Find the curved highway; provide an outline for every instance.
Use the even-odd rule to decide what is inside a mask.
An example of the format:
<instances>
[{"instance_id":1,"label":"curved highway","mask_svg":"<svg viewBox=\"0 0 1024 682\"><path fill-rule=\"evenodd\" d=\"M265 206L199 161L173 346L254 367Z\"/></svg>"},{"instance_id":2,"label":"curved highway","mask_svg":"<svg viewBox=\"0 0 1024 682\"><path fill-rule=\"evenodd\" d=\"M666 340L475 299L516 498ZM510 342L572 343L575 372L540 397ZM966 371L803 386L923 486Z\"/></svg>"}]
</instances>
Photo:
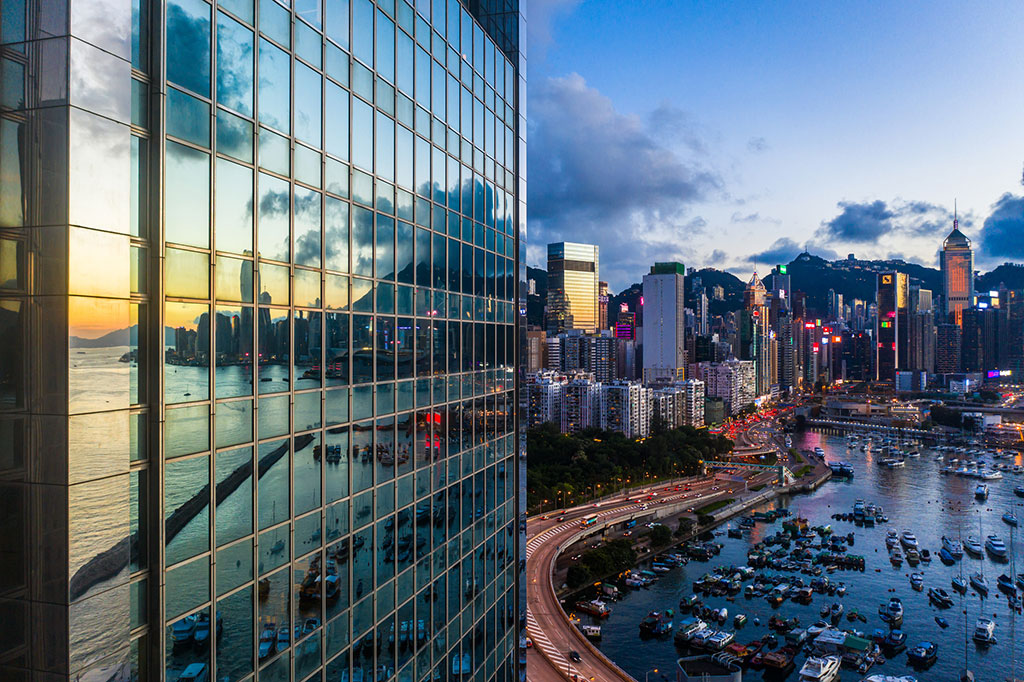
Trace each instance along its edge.
<instances>
[{"instance_id":1,"label":"curved highway","mask_svg":"<svg viewBox=\"0 0 1024 682\"><path fill-rule=\"evenodd\" d=\"M643 504L648 503L647 513L655 513L664 505L683 510L703 506L719 499L745 497L726 489L728 483L707 477L682 481L665 482L640 490L629 491L622 496L568 509L561 513L529 518L527 522L526 564L527 582L527 634L534 646L527 653L528 679L532 682L552 682L566 680L605 682L619 682L633 679L597 650L568 619L559 602L552 584L556 561L562 550L581 531L579 520L590 514L597 514L599 524L608 525L626 520L644 510ZM777 445L768 438L774 425L770 422L750 424L746 430L766 430L756 434L759 441ZM777 475L770 470L748 477L747 485L773 482ZM578 652L580 661L570 661L570 652ZM647 496L653 493L658 497L648 501Z\"/></svg>"}]
</instances>

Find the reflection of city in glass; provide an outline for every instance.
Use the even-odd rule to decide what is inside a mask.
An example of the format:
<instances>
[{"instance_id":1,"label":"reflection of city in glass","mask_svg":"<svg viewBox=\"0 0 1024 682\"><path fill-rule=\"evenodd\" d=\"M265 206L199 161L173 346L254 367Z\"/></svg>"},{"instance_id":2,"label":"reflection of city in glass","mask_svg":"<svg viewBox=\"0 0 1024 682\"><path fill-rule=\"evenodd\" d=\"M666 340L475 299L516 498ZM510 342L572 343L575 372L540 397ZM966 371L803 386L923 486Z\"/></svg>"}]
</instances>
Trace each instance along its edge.
<instances>
[{"instance_id":1,"label":"reflection of city in glass","mask_svg":"<svg viewBox=\"0 0 1024 682\"><path fill-rule=\"evenodd\" d=\"M0 457L7 560L2 583L8 638L0 644L0 678L100 680L520 680L516 399L519 221L525 210L518 172L524 132L517 103L523 84L518 3L411 0L180 0L66 4L28 0L3 7L3 92L0 101Z\"/></svg>"}]
</instances>

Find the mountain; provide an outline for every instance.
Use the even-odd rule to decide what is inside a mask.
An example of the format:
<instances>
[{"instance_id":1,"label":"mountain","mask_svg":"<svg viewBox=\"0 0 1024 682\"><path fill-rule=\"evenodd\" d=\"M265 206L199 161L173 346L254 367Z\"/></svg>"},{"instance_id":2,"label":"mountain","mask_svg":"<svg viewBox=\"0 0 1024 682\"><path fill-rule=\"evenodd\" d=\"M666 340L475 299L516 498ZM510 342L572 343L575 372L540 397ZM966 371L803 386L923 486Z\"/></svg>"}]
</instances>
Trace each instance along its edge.
<instances>
[{"instance_id":1,"label":"mountain","mask_svg":"<svg viewBox=\"0 0 1024 682\"><path fill-rule=\"evenodd\" d=\"M136 346L138 342L138 325L132 325L131 327L113 331L99 337L91 339L75 336L70 336L69 345L73 348L100 348L120 346ZM173 327L165 327L165 345L174 345L175 331Z\"/></svg>"},{"instance_id":2,"label":"mountain","mask_svg":"<svg viewBox=\"0 0 1024 682\"><path fill-rule=\"evenodd\" d=\"M976 281L976 291L983 292L998 290L1002 284L1011 289L1024 289L1024 265L1013 263L1004 263L993 270L978 277Z\"/></svg>"},{"instance_id":3,"label":"mountain","mask_svg":"<svg viewBox=\"0 0 1024 682\"><path fill-rule=\"evenodd\" d=\"M689 270L686 275L685 289L687 293L687 306L694 310L696 306L691 296L693 280L698 278L706 291L709 301L709 312L710 316L721 315L743 308L743 293L746 287L746 283L731 273L711 268L704 268L699 270ZM719 301L713 299L713 290L715 286L721 286L724 291L724 300Z\"/></svg>"}]
</instances>

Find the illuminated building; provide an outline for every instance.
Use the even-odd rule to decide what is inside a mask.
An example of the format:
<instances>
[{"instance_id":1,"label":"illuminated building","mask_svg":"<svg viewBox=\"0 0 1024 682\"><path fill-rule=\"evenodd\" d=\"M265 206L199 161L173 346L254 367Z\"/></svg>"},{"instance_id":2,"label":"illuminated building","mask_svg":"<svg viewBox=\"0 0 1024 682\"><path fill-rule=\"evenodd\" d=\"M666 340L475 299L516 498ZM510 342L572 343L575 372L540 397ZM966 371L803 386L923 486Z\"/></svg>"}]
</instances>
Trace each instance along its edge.
<instances>
[{"instance_id":1,"label":"illuminated building","mask_svg":"<svg viewBox=\"0 0 1024 682\"><path fill-rule=\"evenodd\" d=\"M876 349L876 381L895 381L895 372L899 369L908 369L909 347L908 339L909 335L908 320L909 292L908 276L904 273L888 272L876 275L876 301L878 310L875 329Z\"/></svg>"},{"instance_id":2,"label":"illuminated building","mask_svg":"<svg viewBox=\"0 0 1024 682\"><path fill-rule=\"evenodd\" d=\"M548 244L548 315L547 332L552 335L571 329L579 329L589 333L596 332L600 320L599 309L599 250L596 245L565 242Z\"/></svg>"},{"instance_id":3,"label":"illuminated building","mask_svg":"<svg viewBox=\"0 0 1024 682\"><path fill-rule=\"evenodd\" d=\"M944 309L948 320L962 327L962 314L964 310L973 306L974 294L974 266L973 253L970 240L958 229L958 220L954 219L953 229L943 242L943 248L939 255L943 282L943 291Z\"/></svg>"},{"instance_id":4,"label":"illuminated building","mask_svg":"<svg viewBox=\"0 0 1024 682\"><path fill-rule=\"evenodd\" d=\"M305 0L21 0L3 4L3 109L0 121L0 494L4 534L1 680L180 680L187 667L216 682L466 679L509 682L519 679L518 402L520 219L525 220L525 56L518 49L525 22L516 0L433 1Z\"/></svg>"}]
</instances>

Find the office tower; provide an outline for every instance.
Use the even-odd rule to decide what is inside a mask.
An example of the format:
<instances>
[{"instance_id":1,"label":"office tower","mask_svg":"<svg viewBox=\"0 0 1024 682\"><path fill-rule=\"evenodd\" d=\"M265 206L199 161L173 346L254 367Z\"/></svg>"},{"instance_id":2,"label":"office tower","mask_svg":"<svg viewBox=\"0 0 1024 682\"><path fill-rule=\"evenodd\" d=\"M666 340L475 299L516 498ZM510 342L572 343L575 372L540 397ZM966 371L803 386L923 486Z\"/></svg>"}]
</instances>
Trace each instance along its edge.
<instances>
[{"instance_id":1,"label":"office tower","mask_svg":"<svg viewBox=\"0 0 1024 682\"><path fill-rule=\"evenodd\" d=\"M684 340L685 318L685 292L684 281L685 269L682 263L656 263L643 278L643 315L645 332L643 342L643 376L645 383L659 378L683 379L686 363Z\"/></svg>"},{"instance_id":2,"label":"office tower","mask_svg":"<svg viewBox=\"0 0 1024 682\"><path fill-rule=\"evenodd\" d=\"M973 253L970 240L958 229L958 220L954 219L953 229L945 239L939 257L943 283L943 291L944 311L948 319L958 325L962 326L962 314L965 309L974 305L974 266Z\"/></svg>"},{"instance_id":3,"label":"office tower","mask_svg":"<svg viewBox=\"0 0 1024 682\"><path fill-rule=\"evenodd\" d=\"M308 2L175 0L123 2L25 0L3 6L2 226L0 230L0 451L5 549L0 680L176 680L191 665L209 680L518 680L518 515L517 417L519 217L525 217L520 152L525 149L525 56L518 52L518 2Z\"/></svg>"},{"instance_id":4,"label":"office tower","mask_svg":"<svg viewBox=\"0 0 1024 682\"><path fill-rule=\"evenodd\" d=\"M598 281L598 321L597 328L600 332L609 328L608 311L608 307L610 298L608 290L608 282Z\"/></svg>"},{"instance_id":5,"label":"office tower","mask_svg":"<svg viewBox=\"0 0 1024 682\"><path fill-rule=\"evenodd\" d=\"M844 319L844 315L843 311L844 307L843 298L843 294L837 292L833 289L829 289L828 296L828 319L832 321Z\"/></svg>"},{"instance_id":6,"label":"office tower","mask_svg":"<svg viewBox=\"0 0 1024 682\"><path fill-rule=\"evenodd\" d=\"M1004 289L999 292L1000 326L998 353L999 353L999 368L1004 369L1009 369L1013 372L1013 376L1019 379L1021 372L1024 368L1024 289Z\"/></svg>"},{"instance_id":7,"label":"office tower","mask_svg":"<svg viewBox=\"0 0 1024 682\"><path fill-rule=\"evenodd\" d=\"M701 288L694 298L694 309L696 320L696 333L699 335L707 335L709 332L709 301L705 290Z\"/></svg>"},{"instance_id":8,"label":"office tower","mask_svg":"<svg viewBox=\"0 0 1024 682\"><path fill-rule=\"evenodd\" d=\"M937 325L936 332L935 371L940 374L946 374L959 372L961 363L961 327L950 322Z\"/></svg>"},{"instance_id":9,"label":"office tower","mask_svg":"<svg viewBox=\"0 0 1024 682\"><path fill-rule=\"evenodd\" d=\"M718 301L723 301L725 297L725 293L724 288L720 285L714 285L712 288L712 299Z\"/></svg>"},{"instance_id":10,"label":"office tower","mask_svg":"<svg viewBox=\"0 0 1024 682\"><path fill-rule=\"evenodd\" d=\"M619 315L615 327L615 337L624 340L634 340L636 337L636 314L623 310ZM626 304L622 304L624 308Z\"/></svg>"},{"instance_id":11,"label":"office tower","mask_svg":"<svg viewBox=\"0 0 1024 682\"><path fill-rule=\"evenodd\" d=\"M908 367L919 370L924 370L930 374L934 372L935 326L934 315L932 307L932 292L927 289L923 289L917 284L910 284L909 289L909 301L908 320L910 325L908 338L909 342Z\"/></svg>"},{"instance_id":12,"label":"office tower","mask_svg":"<svg viewBox=\"0 0 1024 682\"><path fill-rule=\"evenodd\" d=\"M878 311L875 329L876 347L876 381L894 381L896 369L908 369L908 339L907 318L909 299L907 274L895 272L887 272L876 275L876 300Z\"/></svg>"},{"instance_id":13,"label":"office tower","mask_svg":"<svg viewBox=\"0 0 1024 682\"><path fill-rule=\"evenodd\" d=\"M531 373L538 372L546 367L547 345L547 338L546 334L543 330L535 329L526 330L526 347L524 353L525 357L524 359L525 371Z\"/></svg>"},{"instance_id":14,"label":"office tower","mask_svg":"<svg viewBox=\"0 0 1024 682\"><path fill-rule=\"evenodd\" d=\"M599 251L596 245L563 242L548 244L548 334L557 334L572 328L589 332L597 331L599 322Z\"/></svg>"}]
</instances>

